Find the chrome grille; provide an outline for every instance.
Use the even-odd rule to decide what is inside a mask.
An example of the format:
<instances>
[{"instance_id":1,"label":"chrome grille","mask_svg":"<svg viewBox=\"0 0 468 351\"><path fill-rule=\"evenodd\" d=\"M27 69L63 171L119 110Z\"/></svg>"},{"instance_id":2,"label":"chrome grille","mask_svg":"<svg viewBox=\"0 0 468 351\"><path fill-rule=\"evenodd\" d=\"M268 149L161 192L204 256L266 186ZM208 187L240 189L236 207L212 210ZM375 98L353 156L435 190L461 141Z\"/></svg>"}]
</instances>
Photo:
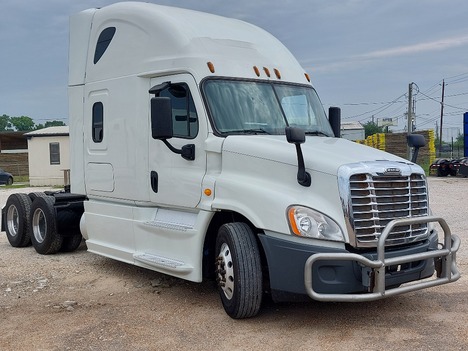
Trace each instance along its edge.
<instances>
[{"instance_id":1,"label":"chrome grille","mask_svg":"<svg viewBox=\"0 0 468 351\"><path fill-rule=\"evenodd\" d=\"M353 228L357 247L375 247L378 239L385 226L393 219L428 216L428 199L426 182L424 176L420 174L413 174L406 176L384 176L362 173L350 175L349 179L350 203L350 223ZM394 227L386 242L387 246L407 244L426 239L428 232L427 223L414 225Z\"/></svg>"}]
</instances>

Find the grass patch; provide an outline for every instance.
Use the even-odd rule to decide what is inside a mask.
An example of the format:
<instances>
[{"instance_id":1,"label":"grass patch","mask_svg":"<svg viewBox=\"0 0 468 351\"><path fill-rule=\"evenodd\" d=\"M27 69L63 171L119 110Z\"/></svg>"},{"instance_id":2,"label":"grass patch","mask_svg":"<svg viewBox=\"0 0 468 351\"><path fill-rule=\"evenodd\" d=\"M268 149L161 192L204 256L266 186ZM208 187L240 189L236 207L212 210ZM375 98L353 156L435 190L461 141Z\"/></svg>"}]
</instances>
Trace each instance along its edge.
<instances>
[{"instance_id":1,"label":"grass patch","mask_svg":"<svg viewBox=\"0 0 468 351\"><path fill-rule=\"evenodd\" d=\"M22 188L29 187L29 182L27 183L15 183L9 186L7 185L5 185L5 188L8 189Z\"/></svg>"},{"instance_id":2,"label":"grass patch","mask_svg":"<svg viewBox=\"0 0 468 351\"><path fill-rule=\"evenodd\" d=\"M14 183L29 183L29 177L27 176L14 176Z\"/></svg>"}]
</instances>

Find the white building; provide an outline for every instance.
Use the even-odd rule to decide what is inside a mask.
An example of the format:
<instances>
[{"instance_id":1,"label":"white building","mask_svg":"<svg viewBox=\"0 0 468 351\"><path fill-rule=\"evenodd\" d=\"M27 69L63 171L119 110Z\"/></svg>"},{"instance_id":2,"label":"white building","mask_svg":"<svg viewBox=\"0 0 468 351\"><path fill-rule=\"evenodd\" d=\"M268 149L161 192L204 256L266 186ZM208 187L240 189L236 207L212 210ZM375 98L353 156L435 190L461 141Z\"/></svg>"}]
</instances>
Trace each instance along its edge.
<instances>
[{"instance_id":1,"label":"white building","mask_svg":"<svg viewBox=\"0 0 468 351\"><path fill-rule=\"evenodd\" d=\"M352 141L360 140L364 140L365 138L365 130L363 126L360 122L354 121L350 121L352 122L342 122L341 127L341 137Z\"/></svg>"},{"instance_id":2,"label":"white building","mask_svg":"<svg viewBox=\"0 0 468 351\"><path fill-rule=\"evenodd\" d=\"M69 170L70 166L69 128L68 126L60 126L58 127L50 127L27 133L25 135L28 139L29 168L30 186L64 186L64 171Z\"/></svg>"}]
</instances>

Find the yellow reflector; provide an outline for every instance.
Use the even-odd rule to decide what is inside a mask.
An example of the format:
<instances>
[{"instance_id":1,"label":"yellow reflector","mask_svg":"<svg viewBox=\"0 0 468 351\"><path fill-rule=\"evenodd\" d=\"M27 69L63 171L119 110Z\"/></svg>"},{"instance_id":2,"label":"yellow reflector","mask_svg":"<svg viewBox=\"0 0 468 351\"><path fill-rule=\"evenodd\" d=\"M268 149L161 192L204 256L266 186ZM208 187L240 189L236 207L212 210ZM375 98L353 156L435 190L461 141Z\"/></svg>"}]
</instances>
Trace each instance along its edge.
<instances>
[{"instance_id":1,"label":"yellow reflector","mask_svg":"<svg viewBox=\"0 0 468 351\"><path fill-rule=\"evenodd\" d=\"M294 214L295 214L295 210L294 208L290 208L288 212L289 222L292 230L294 234L299 235L300 235L300 232L297 226Z\"/></svg>"},{"instance_id":2,"label":"yellow reflector","mask_svg":"<svg viewBox=\"0 0 468 351\"><path fill-rule=\"evenodd\" d=\"M215 73L215 71L214 64L211 62L207 62L207 65L211 73Z\"/></svg>"},{"instance_id":3,"label":"yellow reflector","mask_svg":"<svg viewBox=\"0 0 468 351\"><path fill-rule=\"evenodd\" d=\"M278 79L281 79L281 74L279 70L275 68L274 70L275 74Z\"/></svg>"},{"instance_id":4,"label":"yellow reflector","mask_svg":"<svg viewBox=\"0 0 468 351\"><path fill-rule=\"evenodd\" d=\"M304 73L305 76L308 82L310 82L310 77L308 73Z\"/></svg>"},{"instance_id":5,"label":"yellow reflector","mask_svg":"<svg viewBox=\"0 0 468 351\"><path fill-rule=\"evenodd\" d=\"M265 72L268 78L269 76L270 78L270 72L268 68L264 67L263 68L263 69Z\"/></svg>"},{"instance_id":6,"label":"yellow reflector","mask_svg":"<svg viewBox=\"0 0 468 351\"><path fill-rule=\"evenodd\" d=\"M254 71L258 78L260 76L260 72L257 66L253 66Z\"/></svg>"},{"instance_id":7,"label":"yellow reflector","mask_svg":"<svg viewBox=\"0 0 468 351\"><path fill-rule=\"evenodd\" d=\"M209 190L208 188L204 190L204 194L207 196L211 196L212 192L210 188Z\"/></svg>"}]
</instances>

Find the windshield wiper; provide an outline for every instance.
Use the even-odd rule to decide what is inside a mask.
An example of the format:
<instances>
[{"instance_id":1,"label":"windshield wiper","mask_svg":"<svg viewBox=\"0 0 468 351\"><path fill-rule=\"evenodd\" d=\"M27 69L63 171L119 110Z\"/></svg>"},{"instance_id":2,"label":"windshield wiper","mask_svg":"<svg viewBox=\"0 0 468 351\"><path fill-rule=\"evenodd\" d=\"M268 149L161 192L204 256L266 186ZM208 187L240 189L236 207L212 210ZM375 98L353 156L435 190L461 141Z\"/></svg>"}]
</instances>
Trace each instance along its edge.
<instances>
[{"instance_id":1,"label":"windshield wiper","mask_svg":"<svg viewBox=\"0 0 468 351\"><path fill-rule=\"evenodd\" d=\"M305 134L308 135L315 135L319 136L318 135L330 137L331 136L321 131L305 131Z\"/></svg>"},{"instance_id":2,"label":"windshield wiper","mask_svg":"<svg viewBox=\"0 0 468 351\"><path fill-rule=\"evenodd\" d=\"M223 132L224 133L234 133L254 135L261 134L268 134L268 135L272 134L265 130L260 128L259 128L257 129L247 129L231 130Z\"/></svg>"}]
</instances>

